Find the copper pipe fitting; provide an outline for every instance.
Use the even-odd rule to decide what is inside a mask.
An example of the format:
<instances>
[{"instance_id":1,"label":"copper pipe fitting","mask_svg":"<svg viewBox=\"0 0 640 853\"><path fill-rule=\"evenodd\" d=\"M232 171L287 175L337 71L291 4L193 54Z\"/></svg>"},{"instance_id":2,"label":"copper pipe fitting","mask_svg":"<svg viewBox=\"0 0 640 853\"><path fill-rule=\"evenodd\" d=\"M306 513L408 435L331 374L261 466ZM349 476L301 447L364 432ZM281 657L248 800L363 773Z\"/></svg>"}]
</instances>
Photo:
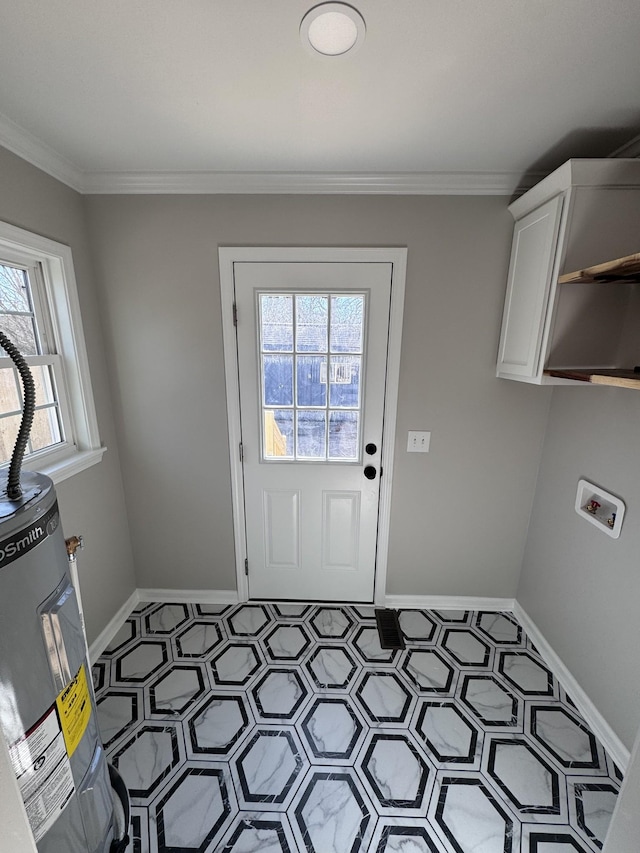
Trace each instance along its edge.
<instances>
[{"instance_id":1,"label":"copper pipe fitting","mask_svg":"<svg viewBox=\"0 0 640 853\"><path fill-rule=\"evenodd\" d=\"M81 536L74 536L66 539L65 542L68 556L70 560L76 560L76 550L84 548L83 537Z\"/></svg>"}]
</instances>

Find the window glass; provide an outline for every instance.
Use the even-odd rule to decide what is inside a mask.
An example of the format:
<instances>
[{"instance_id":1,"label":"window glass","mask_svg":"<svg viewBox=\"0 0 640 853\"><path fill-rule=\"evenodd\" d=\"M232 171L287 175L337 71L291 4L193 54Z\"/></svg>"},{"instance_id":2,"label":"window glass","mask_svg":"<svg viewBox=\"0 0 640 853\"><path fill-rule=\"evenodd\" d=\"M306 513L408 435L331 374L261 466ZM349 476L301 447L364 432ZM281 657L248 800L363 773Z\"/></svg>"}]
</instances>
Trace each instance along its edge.
<instances>
[{"instance_id":1,"label":"window glass","mask_svg":"<svg viewBox=\"0 0 640 853\"><path fill-rule=\"evenodd\" d=\"M299 295L295 296L296 304L296 352L327 352L328 327L328 297L323 295Z\"/></svg>"},{"instance_id":2,"label":"window glass","mask_svg":"<svg viewBox=\"0 0 640 853\"><path fill-rule=\"evenodd\" d=\"M68 246L0 221L0 328L23 355L33 376L36 392L36 411L23 465L25 470L35 470L48 475L57 483L100 461L105 449L101 445L90 379L71 250ZM22 381L10 357L0 347L0 465L7 465L13 450L20 422L23 403Z\"/></svg>"},{"instance_id":3,"label":"window glass","mask_svg":"<svg viewBox=\"0 0 640 853\"><path fill-rule=\"evenodd\" d=\"M35 299L34 288L38 286L36 268L30 270L0 262L0 328L17 348L29 366L34 381L36 409L26 450L25 457L36 452L58 445L63 441L63 432L58 409L59 405L53 373L53 358L50 363L35 363L33 358L38 357L40 362L46 362L48 357L55 357L56 353L44 351L40 329L48 320L43 310L37 316L35 306L41 304L42 300ZM23 410L23 392L22 381L17 370L13 368L3 368L0 372L0 421L6 421L3 430L3 438L0 449L0 464L6 463L11 457L21 418L15 414ZM4 349L0 347L0 354L8 357Z\"/></svg>"},{"instance_id":4,"label":"window glass","mask_svg":"<svg viewBox=\"0 0 640 853\"><path fill-rule=\"evenodd\" d=\"M363 339L364 295L342 295L331 297L331 352L345 352L358 353L362 352Z\"/></svg>"},{"instance_id":5,"label":"window glass","mask_svg":"<svg viewBox=\"0 0 640 853\"><path fill-rule=\"evenodd\" d=\"M274 351L289 352L293 351L293 297L289 295L271 295L263 294L261 298L261 325L262 347L264 352Z\"/></svg>"},{"instance_id":6,"label":"window glass","mask_svg":"<svg viewBox=\"0 0 640 853\"><path fill-rule=\"evenodd\" d=\"M261 293L258 298L263 430L263 459L354 462L359 460L362 397L361 386L366 298L364 294L305 293Z\"/></svg>"}]
</instances>

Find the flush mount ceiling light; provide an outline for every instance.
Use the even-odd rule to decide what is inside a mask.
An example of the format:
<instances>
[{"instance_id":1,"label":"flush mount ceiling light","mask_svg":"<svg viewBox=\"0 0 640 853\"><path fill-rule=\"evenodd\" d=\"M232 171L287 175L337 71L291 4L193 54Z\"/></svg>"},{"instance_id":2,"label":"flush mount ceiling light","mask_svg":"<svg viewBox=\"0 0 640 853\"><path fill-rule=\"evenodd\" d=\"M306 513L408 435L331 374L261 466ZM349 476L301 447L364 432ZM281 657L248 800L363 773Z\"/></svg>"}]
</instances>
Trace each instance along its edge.
<instances>
[{"instance_id":1,"label":"flush mount ceiling light","mask_svg":"<svg viewBox=\"0 0 640 853\"><path fill-rule=\"evenodd\" d=\"M341 56L358 48L364 39L366 29L364 20L356 9L344 3L323 3L311 9L304 17L301 22L300 33L303 44L316 53L326 56L334 57Z\"/></svg>"}]
</instances>

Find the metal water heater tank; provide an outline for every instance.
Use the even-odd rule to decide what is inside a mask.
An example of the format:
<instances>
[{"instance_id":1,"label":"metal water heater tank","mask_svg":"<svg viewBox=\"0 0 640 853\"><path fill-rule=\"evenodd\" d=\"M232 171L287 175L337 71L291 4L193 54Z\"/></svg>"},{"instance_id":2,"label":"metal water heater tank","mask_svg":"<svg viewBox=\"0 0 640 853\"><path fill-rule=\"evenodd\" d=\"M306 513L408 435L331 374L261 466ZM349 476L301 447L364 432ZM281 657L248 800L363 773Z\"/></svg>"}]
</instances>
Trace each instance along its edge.
<instances>
[{"instance_id":1,"label":"metal water heater tank","mask_svg":"<svg viewBox=\"0 0 640 853\"><path fill-rule=\"evenodd\" d=\"M22 495L12 501L7 497L7 477L0 478L0 729L6 742L39 853L108 853L115 844L114 801L107 763L99 735L91 672L76 594L69 575L69 565L54 486L48 477L24 472L21 479Z\"/></svg>"}]
</instances>

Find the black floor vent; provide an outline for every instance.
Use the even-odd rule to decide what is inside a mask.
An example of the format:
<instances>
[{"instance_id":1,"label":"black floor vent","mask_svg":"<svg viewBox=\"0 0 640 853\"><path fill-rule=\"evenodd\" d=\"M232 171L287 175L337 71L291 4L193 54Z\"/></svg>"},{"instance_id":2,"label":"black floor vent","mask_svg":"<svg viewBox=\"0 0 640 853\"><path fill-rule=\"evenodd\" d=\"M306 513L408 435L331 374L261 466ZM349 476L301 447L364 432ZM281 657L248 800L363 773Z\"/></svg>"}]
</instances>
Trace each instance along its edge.
<instances>
[{"instance_id":1,"label":"black floor vent","mask_svg":"<svg viewBox=\"0 0 640 853\"><path fill-rule=\"evenodd\" d=\"M375 614L381 649L404 649L405 645L399 623L397 611L392 609L376 609Z\"/></svg>"}]
</instances>

